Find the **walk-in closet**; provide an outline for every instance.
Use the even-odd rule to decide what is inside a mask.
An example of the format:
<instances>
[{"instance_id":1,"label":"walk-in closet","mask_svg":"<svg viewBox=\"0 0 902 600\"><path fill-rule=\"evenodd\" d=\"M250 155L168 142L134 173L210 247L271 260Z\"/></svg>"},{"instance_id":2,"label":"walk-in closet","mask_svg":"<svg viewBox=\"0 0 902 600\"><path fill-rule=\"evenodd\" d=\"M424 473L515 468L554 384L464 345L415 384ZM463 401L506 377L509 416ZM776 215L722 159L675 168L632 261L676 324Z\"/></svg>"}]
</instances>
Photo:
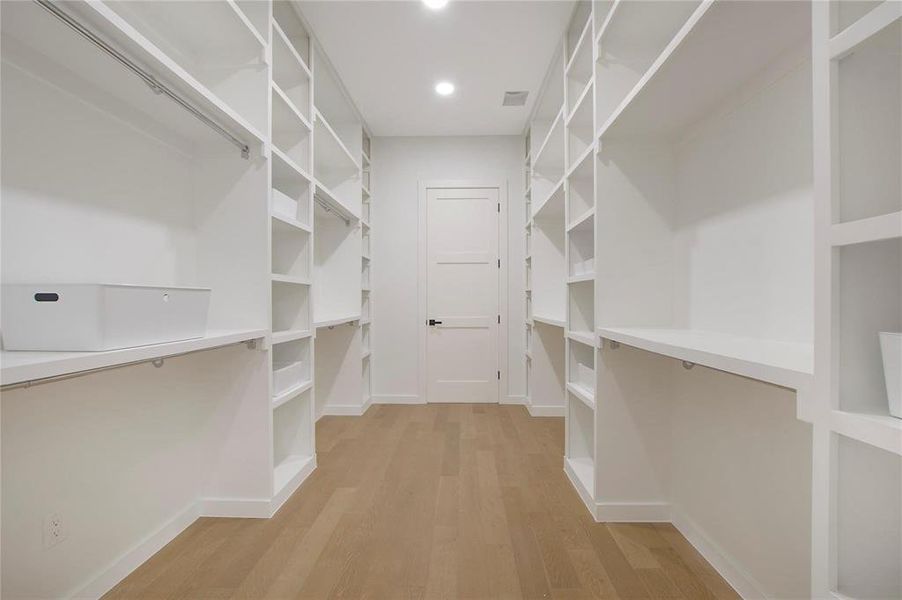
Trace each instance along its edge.
<instances>
[{"instance_id":1,"label":"walk-in closet","mask_svg":"<svg viewBox=\"0 0 902 600\"><path fill-rule=\"evenodd\" d=\"M0 595L3 599L600 598L892 600L902 598L902 0L0 0Z\"/></svg>"}]
</instances>

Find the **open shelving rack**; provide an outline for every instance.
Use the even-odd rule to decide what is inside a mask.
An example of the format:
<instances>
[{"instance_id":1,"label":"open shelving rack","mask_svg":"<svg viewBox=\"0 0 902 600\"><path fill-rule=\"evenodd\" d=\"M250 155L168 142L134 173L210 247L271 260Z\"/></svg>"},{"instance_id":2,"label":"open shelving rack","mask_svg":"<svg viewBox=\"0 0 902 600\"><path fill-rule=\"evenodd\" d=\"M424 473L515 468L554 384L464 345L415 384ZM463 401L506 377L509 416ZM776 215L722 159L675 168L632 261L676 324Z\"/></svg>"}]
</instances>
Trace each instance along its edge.
<instances>
[{"instance_id":1,"label":"open shelving rack","mask_svg":"<svg viewBox=\"0 0 902 600\"><path fill-rule=\"evenodd\" d=\"M902 560L902 420L889 416L878 333L902 331L902 196L899 178L902 2L758 2L711 0L663 2L579 1L527 127L526 307L527 401L531 410L561 398L566 421L564 469L592 516L601 521L672 521L742 595L812 595L816 597L893 597L902 594L897 568ZM776 550L769 560L782 566L795 562L795 580L773 581L765 569L747 570L741 550L721 543L668 480L668 470L692 444L684 440L711 437L738 460L750 459L724 436L747 409L762 416L754 431L764 441L752 469L763 469L769 453L786 443L781 465L811 470L811 501L770 508L802 524L810 510L812 529L766 527L754 533ZM804 499L797 477L781 478L774 469L756 485ZM732 511L754 520L763 508L732 496ZM707 468L738 488L749 484L740 471L721 472L713 461ZM704 419L676 420L699 406L709 407ZM555 330L563 331L564 345L548 343ZM755 398L745 407L729 394ZM804 160L814 155L814 181ZM808 69L814 70L813 107ZM770 252L746 253L752 247L768 247Z\"/></svg>"},{"instance_id":2,"label":"open shelving rack","mask_svg":"<svg viewBox=\"0 0 902 600\"><path fill-rule=\"evenodd\" d=\"M2 352L3 396L66 397L81 377L117 377L169 396L194 393L196 402L179 404L180 417L201 409L236 411L227 418L211 412L211 441L183 440L185 445L209 443L202 453L210 459L192 515L270 517L315 468L315 421L322 413L361 414L369 404L371 301L369 266L371 142L366 127L295 2L231 0L216 2L28 2L3 5L4 151L14 143L19 167L4 177L4 207L24 236L4 236L4 254L29 257L4 271L4 281L147 281L212 288L207 333L201 338L105 352ZM38 162L47 173L46 205L67 216L66 228L39 226L37 204L29 202L23 181ZM316 390L317 375L332 369L353 387L360 402L352 407L330 405L347 390ZM53 149L48 152L21 138L41 122ZM53 249L63 242L77 252L30 252L23 245L29 238ZM93 572L104 572L113 559L100 551ZM343 365L348 342L355 345L353 367ZM52 118L37 113L40 101L54 104ZM200 370L184 369L183 361L206 361ZM163 368L155 380L144 363ZM82 145L77 153L68 145L74 139ZM136 520L157 518L137 511ZM142 523L155 532L162 523ZM254 351L230 350L241 343ZM155 423L134 423L138 431ZM242 385L228 384L239 373ZM167 525L160 536L175 535ZM352 333L341 339L330 331Z\"/></svg>"}]
</instances>

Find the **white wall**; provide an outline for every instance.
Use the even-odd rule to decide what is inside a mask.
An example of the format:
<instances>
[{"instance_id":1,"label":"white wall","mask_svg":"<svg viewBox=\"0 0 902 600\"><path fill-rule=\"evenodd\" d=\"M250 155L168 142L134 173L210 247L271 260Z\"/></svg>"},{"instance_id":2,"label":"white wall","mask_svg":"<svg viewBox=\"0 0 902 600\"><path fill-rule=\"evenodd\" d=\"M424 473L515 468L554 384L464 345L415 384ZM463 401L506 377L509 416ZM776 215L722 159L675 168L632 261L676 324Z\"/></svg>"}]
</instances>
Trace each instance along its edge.
<instances>
[{"instance_id":1,"label":"white wall","mask_svg":"<svg viewBox=\"0 0 902 600\"><path fill-rule=\"evenodd\" d=\"M418 395L417 372L418 305L417 300L418 252L418 181L440 179L472 179L506 181L508 188L508 371L503 373L509 384L508 396L521 396L525 394L524 321L524 281L525 219L522 139L517 136L461 137L386 137L373 139L373 265L372 270L374 313L373 336L373 377L374 399L378 401L414 401Z\"/></svg>"}]
</instances>

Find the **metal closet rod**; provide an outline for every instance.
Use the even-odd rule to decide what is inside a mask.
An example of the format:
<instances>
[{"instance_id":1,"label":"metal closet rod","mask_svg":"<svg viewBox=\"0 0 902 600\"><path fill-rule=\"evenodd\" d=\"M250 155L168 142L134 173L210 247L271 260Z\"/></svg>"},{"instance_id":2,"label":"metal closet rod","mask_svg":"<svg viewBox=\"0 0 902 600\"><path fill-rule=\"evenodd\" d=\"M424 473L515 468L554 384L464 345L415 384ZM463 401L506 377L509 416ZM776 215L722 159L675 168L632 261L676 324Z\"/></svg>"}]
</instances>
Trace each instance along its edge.
<instances>
[{"instance_id":1,"label":"metal closet rod","mask_svg":"<svg viewBox=\"0 0 902 600\"><path fill-rule=\"evenodd\" d=\"M32 0L111 57L146 83L156 94L163 94L222 136L239 149L243 158L249 159L249 146L231 133L164 84L158 81L155 77L82 24L62 10L49 0Z\"/></svg>"},{"instance_id":2,"label":"metal closet rod","mask_svg":"<svg viewBox=\"0 0 902 600\"><path fill-rule=\"evenodd\" d=\"M350 219L340 214L329 204L325 201L319 196L315 194L314 199L326 212L334 214L340 219L343 220L346 225L350 225Z\"/></svg>"}]
</instances>

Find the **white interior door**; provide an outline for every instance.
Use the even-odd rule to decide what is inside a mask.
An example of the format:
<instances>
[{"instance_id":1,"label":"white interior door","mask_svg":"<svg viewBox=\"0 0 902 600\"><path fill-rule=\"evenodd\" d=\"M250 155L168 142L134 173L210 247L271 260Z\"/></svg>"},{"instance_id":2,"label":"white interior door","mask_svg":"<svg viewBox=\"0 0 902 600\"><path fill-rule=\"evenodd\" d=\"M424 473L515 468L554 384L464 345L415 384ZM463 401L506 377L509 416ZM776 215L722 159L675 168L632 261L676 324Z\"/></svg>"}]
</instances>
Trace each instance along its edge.
<instances>
[{"instance_id":1,"label":"white interior door","mask_svg":"<svg viewBox=\"0 0 902 600\"><path fill-rule=\"evenodd\" d=\"M499 386L498 334L499 330L499 191L495 188L429 188L426 195L427 295L426 305L428 322L426 340L427 402L497 402Z\"/></svg>"}]
</instances>

